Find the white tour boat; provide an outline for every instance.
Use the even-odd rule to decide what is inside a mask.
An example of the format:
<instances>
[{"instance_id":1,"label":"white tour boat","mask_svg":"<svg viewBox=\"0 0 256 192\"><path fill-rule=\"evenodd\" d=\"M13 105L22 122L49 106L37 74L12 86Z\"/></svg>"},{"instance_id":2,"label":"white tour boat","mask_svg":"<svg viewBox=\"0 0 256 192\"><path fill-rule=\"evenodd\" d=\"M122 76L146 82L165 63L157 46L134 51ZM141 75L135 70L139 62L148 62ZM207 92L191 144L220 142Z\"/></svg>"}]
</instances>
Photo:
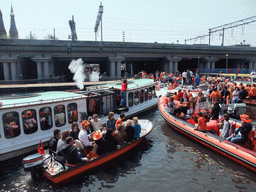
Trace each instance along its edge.
<instances>
[{"instance_id":1,"label":"white tour boat","mask_svg":"<svg viewBox=\"0 0 256 192\"><path fill-rule=\"evenodd\" d=\"M126 107L122 108L119 108L120 102L120 97L121 81L85 90L75 91L55 91L34 93L16 94L6 96L0 96L0 161L6 160L10 158L30 152L36 151L40 139L45 145L53 135L53 131L56 129L65 130L71 130L71 125L74 121L81 122L94 114L98 114L103 124L106 123L108 114L111 111L115 112L115 119L119 118L119 115L122 111L126 116L128 118L158 105L158 96L164 96L167 92L167 88L162 88L156 91L154 81L150 79L128 80L128 88L126 94Z\"/></svg>"}]
</instances>

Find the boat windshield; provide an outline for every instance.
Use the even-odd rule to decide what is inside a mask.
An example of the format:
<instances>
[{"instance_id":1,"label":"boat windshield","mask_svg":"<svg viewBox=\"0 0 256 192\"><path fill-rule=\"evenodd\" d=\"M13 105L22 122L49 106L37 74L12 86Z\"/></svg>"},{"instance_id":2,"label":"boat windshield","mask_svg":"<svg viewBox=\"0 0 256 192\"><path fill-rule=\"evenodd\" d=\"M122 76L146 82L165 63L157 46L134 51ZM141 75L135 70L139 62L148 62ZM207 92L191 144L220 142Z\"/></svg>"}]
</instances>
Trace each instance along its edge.
<instances>
[{"instance_id":1,"label":"boat windshield","mask_svg":"<svg viewBox=\"0 0 256 192\"><path fill-rule=\"evenodd\" d=\"M211 103L207 101L208 102L203 102L197 103L195 107L195 111L209 111L211 107Z\"/></svg>"}]
</instances>

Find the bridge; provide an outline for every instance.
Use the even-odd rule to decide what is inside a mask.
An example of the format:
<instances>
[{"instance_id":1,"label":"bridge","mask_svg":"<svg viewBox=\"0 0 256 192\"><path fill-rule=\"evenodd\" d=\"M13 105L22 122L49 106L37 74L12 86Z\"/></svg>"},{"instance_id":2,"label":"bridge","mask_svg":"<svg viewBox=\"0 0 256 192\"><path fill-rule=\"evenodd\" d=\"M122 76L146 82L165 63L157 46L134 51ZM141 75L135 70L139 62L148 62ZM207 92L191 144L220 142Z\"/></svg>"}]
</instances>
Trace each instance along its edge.
<instances>
[{"instance_id":1,"label":"bridge","mask_svg":"<svg viewBox=\"0 0 256 192\"><path fill-rule=\"evenodd\" d=\"M139 71L144 70L149 73L153 73L156 71L164 71L168 73L174 73L178 71L182 72L187 69L198 69L205 72L207 71L212 72L212 69L236 69L240 68L242 69L246 68L248 72L256 68L256 48L242 45L236 46L212 46L201 44L188 45L184 44L147 43L125 42L77 41L47 40L5 39L0 39L0 80L5 81L17 81L29 79L49 79L65 75L65 81L72 81L73 74L71 74L68 68L69 63L74 59L82 58L86 64L96 63L100 64L101 73L110 78L117 78L123 76L122 70L122 66L125 66L127 72L131 74L137 74Z\"/></svg>"}]
</instances>

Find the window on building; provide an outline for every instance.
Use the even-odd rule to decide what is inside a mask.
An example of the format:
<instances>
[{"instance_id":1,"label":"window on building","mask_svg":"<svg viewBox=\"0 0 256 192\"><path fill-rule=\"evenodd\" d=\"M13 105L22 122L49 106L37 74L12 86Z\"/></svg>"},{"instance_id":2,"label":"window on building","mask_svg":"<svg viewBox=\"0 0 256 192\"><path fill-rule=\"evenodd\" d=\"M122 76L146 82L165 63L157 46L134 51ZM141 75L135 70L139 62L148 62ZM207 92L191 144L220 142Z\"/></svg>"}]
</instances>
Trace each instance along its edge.
<instances>
[{"instance_id":1,"label":"window on building","mask_svg":"<svg viewBox=\"0 0 256 192\"><path fill-rule=\"evenodd\" d=\"M55 125L56 127L60 127L66 124L66 120L65 107L64 105L58 105L54 107L54 113Z\"/></svg>"},{"instance_id":2,"label":"window on building","mask_svg":"<svg viewBox=\"0 0 256 192\"><path fill-rule=\"evenodd\" d=\"M20 130L20 126L19 115L17 112L9 112L2 115L4 116L2 116L4 131L5 137L9 139L9 138L13 138L19 136L21 132Z\"/></svg>"},{"instance_id":3,"label":"window on building","mask_svg":"<svg viewBox=\"0 0 256 192\"><path fill-rule=\"evenodd\" d=\"M43 107L45 108L41 108L39 111L39 115L40 123L41 130L47 130L52 128L53 126L52 115L52 111L50 107Z\"/></svg>"},{"instance_id":4,"label":"window on building","mask_svg":"<svg viewBox=\"0 0 256 192\"><path fill-rule=\"evenodd\" d=\"M131 107L133 106L133 92L129 92L128 95L128 106Z\"/></svg>"},{"instance_id":5,"label":"window on building","mask_svg":"<svg viewBox=\"0 0 256 192\"><path fill-rule=\"evenodd\" d=\"M30 134L34 133L38 130L38 126L36 114L36 110L32 109L28 109L30 110L26 110L22 112L22 116L23 128L25 134Z\"/></svg>"},{"instance_id":6,"label":"window on building","mask_svg":"<svg viewBox=\"0 0 256 192\"><path fill-rule=\"evenodd\" d=\"M75 121L76 122L78 121L78 117L77 104L75 103L71 103L67 105L68 120L69 124L71 124Z\"/></svg>"}]
</instances>

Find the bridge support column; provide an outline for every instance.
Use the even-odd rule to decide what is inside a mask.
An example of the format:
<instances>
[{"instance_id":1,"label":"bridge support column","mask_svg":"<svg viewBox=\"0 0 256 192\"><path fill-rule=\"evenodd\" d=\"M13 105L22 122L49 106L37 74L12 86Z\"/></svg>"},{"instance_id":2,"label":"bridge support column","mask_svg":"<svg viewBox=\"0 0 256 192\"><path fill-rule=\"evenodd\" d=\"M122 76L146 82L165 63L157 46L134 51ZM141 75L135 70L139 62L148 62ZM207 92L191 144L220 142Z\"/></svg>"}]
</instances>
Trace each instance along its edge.
<instances>
[{"instance_id":1,"label":"bridge support column","mask_svg":"<svg viewBox=\"0 0 256 192\"><path fill-rule=\"evenodd\" d=\"M166 58L169 62L169 67L168 65L169 71L169 73L171 73L175 74L178 70L178 62L182 59L178 57L168 56Z\"/></svg>"},{"instance_id":2,"label":"bridge support column","mask_svg":"<svg viewBox=\"0 0 256 192\"><path fill-rule=\"evenodd\" d=\"M252 70L253 68L254 62L250 61L249 65L249 69Z\"/></svg>"},{"instance_id":3,"label":"bridge support column","mask_svg":"<svg viewBox=\"0 0 256 192\"><path fill-rule=\"evenodd\" d=\"M43 79L42 74L43 76L43 73L42 68L43 70L42 62L37 62L37 78L39 79Z\"/></svg>"},{"instance_id":4,"label":"bridge support column","mask_svg":"<svg viewBox=\"0 0 256 192\"><path fill-rule=\"evenodd\" d=\"M19 61L20 57L18 55L16 56L8 55L4 55L0 58L0 62L3 63L4 77L5 80L11 80L15 81L19 80L19 75L22 75L21 65Z\"/></svg>"},{"instance_id":5,"label":"bridge support column","mask_svg":"<svg viewBox=\"0 0 256 192\"><path fill-rule=\"evenodd\" d=\"M121 61L118 61L117 64L117 77L121 77Z\"/></svg>"},{"instance_id":6,"label":"bridge support column","mask_svg":"<svg viewBox=\"0 0 256 192\"><path fill-rule=\"evenodd\" d=\"M249 60L249 67L250 73L253 69L254 71L256 66L255 65L256 61L256 57L250 57L246 59Z\"/></svg>"},{"instance_id":7,"label":"bridge support column","mask_svg":"<svg viewBox=\"0 0 256 192\"><path fill-rule=\"evenodd\" d=\"M7 80L11 80L10 77L10 64L8 63L3 63L4 76L4 80L9 81Z\"/></svg>"},{"instance_id":8,"label":"bridge support column","mask_svg":"<svg viewBox=\"0 0 256 192\"><path fill-rule=\"evenodd\" d=\"M125 56L115 55L111 55L109 56L110 66L110 77L121 77L121 63L125 60Z\"/></svg>"},{"instance_id":9,"label":"bridge support column","mask_svg":"<svg viewBox=\"0 0 256 192\"><path fill-rule=\"evenodd\" d=\"M112 61L110 63L110 77L115 77L115 70L116 66L115 68L115 63L116 62Z\"/></svg>"},{"instance_id":10,"label":"bridge support column","mask_svg":"<svg viewBox=\"0 0 256 192\"><path fill-rule=\"evenodd\" d=\"M44 78L48 79L49 77L50 70L49 69L49 62L44 62Z\"/></svg>"},{"instance_id":11,"label":"bridge support column","mask_svg":"<svg viewBox=\"0 0 256 192\"><path fill-rule=\"evenodd\" d=\"M14 81L18 80L18 74L17 63L15 62L11 62L11 72L12 80L16 80Z\"/></svg>"},{"instance_id":12,"label":"bridge support column","mask_svg":"<svg viewBox=\"0 0 256 192\"><path fill-rule=\"evenodd\" d=\"M206 66L207 72L212 72L213 67L215 70L215 63L220 59L218 58L210 57L206 57L205 59L207 63Z\"/></svg>"},{"instance_id":13,"label":"bridge support column","mask_svg":"<svg viewBox=\"0 0 256 192\"><path fill-rule=\"evenodd\" d=\"M212 69L215 69L215 62L212 62Z\"/></svg>"},{"instance_id":14,"label":"bridge support column","mask_svg":"<svg viewBox=\"0 0 256 192\"><path fill-rule=\"evenodd\" d=\"M31 59L37 63L37 75L38 79L41 79L46 78L46 79L50 78L50 72L52 77L56 76L55 75L54 72L54 66L52 62L51 61L52 58L49 56L36 56Z\"/></svg>"},{"instance_id":15,"label":"bridge support column","mask_svg":"<svg viewBox=\"0 0 256 192\"><path fill-rule=\"evenodd\" d=\"M169 71L168 69L169 73L173 73L174 71L174 66L172 65L174 65L172 61L170 62L169 63Z\"/></svg>"}]
</instances>

